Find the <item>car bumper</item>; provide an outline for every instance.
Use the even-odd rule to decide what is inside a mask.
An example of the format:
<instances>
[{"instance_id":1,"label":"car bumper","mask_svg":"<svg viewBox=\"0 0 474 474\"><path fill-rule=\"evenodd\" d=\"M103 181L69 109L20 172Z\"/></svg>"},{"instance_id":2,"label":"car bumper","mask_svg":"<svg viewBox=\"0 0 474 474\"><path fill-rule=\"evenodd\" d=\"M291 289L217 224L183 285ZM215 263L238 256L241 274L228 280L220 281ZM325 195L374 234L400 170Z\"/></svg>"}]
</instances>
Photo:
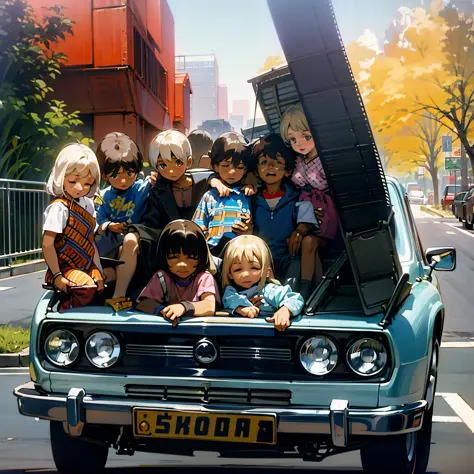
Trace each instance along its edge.
<instances>
[{"instance_id":1,"label":"car bumper","mask_svg":"<svg viewBox=\"0 0 474 474\"><path fill-rule=\"evenodd\" d=\"M416 431L421 428L427 402L422 400L404 405L370 409L349 408L347 400L333 400L329 408L325 407L269 406L256 407L245 405L216 405L148 400L86 395L82 388L71 388L68 395L50 395L41 393L36 390L33 383L29 382L14 389L14 394L18 400L19 411L22 415L67 423L70 436L80 436L85 424L97 424L127 426L132 426L132 409L135 407L164 410L222 412L239 414L276 414L278 421L278 433L325 435L330 435L334 446L346 447L351 436L377 436L402 434Z\"/></svg>"}]
</instances>

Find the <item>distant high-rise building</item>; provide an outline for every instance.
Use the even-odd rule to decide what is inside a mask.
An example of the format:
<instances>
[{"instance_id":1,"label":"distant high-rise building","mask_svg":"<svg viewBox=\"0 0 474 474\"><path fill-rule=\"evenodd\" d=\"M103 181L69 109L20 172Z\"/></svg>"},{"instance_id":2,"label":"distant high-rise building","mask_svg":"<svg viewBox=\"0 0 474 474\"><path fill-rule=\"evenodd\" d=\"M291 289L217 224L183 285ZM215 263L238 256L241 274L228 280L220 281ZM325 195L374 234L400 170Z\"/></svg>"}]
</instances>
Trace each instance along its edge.
<instances>
[{"instance_id":1,"label":"distant high-rise building","mask_svg":"<svg viewBox=\"0 0 474 474\"><path fill-rule=\"evenodd\" d=\"M243 118L243 122L245 125L245 123L250 117L250 104L248 100L234 100L233 102L232 111L232 115L241 115Z\"/></svg>"},{"instance_id":2,"label":"distant high-rise building","mask_svg":"<svg viewBox=\"0 0 474 474\"><path fill-rule=\"evenodd\" d=\"M223 84L219 84L218 87L218 117L219 119L228 120L229 113L228 110L228 92L227 85Z\"/></svg>"},{"instance_id":3,"label":"distant high-rise building","mask_svg":"<svg viewBox=\"0 0 474 474\"><path fill-rule=\"evenodd\" d=\"M175 60L176 68L176 72L184 72L188 73L191 81L193 92L191 99L191 130L197 128L197 126L207 120L214 120L218 118L218 65L215 55L198 55L176 56Z\"/></svg>"}]
</instances>

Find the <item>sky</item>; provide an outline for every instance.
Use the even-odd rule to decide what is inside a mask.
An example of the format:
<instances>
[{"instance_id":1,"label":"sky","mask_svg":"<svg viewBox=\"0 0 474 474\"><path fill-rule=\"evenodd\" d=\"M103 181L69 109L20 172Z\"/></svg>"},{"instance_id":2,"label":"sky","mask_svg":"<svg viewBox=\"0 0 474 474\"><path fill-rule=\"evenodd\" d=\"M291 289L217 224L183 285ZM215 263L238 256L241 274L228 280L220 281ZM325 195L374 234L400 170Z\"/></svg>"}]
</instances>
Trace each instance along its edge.
<instances>
[{"instance_id":1,"label":"sky","mask_svg":"<svg viewBox=\"0 0 474 474\"><path fill-rule=\"evenodd\" d=\"M246 99L250 101L252 110L255 99L252 87L246 81L256 75L268 56L284 56L281 48L268 9L266 0L168 0L175 22L176 55L215 53L219 70L219 83L228 85L229 113L232 113L232 100ZM418 6L430 0L333 0L335 12L343 40L346 45L356 40L368 29L372 29L379 38L383 38L384 33L396 15L397 9L402 5L411 7Z\"/></svg>"}]
</instances>

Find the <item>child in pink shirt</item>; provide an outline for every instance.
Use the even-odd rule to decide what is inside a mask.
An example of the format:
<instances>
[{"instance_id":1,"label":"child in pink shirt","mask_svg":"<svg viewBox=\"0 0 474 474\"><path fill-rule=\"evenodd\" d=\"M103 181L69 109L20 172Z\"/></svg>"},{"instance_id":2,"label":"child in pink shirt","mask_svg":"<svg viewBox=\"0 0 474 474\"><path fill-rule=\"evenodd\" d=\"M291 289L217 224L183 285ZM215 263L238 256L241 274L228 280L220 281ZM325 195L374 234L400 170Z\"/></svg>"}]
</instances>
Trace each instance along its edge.
<instances>
[{"instance_id":1,"label":"child in pink shirt","mask_svg":"<svg viewBox=\"0 0 474 474\"><path fill-rule=\"evenodd\" d=\"M218 287L213 275L216 270L203 233L195 223L185 220L176 220L165 226L158 245L158 269L137 299L137 309L150 314L160 315L168 319L176 326L180 317L185 316L203 316L214 315L216 308L216 302L220 302Z\"/></svg>"}]
</instances>

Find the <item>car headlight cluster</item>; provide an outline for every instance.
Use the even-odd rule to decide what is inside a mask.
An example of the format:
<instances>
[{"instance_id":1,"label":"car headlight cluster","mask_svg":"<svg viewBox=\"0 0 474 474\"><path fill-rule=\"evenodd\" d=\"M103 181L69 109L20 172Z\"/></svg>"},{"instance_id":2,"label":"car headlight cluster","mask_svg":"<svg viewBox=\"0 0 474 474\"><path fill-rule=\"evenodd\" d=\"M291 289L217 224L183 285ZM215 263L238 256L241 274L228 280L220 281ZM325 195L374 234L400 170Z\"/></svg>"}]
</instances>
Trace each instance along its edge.
<instances>
[{"instance_id":1,"label":"car headlight cluster","mask_svg":"<svg viewBox=\"0 0 474 474\"><path fill-rule=\"evenodd\" d=\"M110 333L101 331L91 334L86 341L84 349L86 357L93 366L100 368L108 368L114 365L119 358L121 351L120 343L116 337ZM51 332L47 337L45 343L45 354L48 360L55 365L64 367L73 363L79 356L80 349L78 340L74 334L70 331L62 329Z\"/></svg>"},{"instance_id":2,"label":"car headlight cluster","mask_svg":"<svg viewBox=\"0 0 474 474\"><path fill-rule=\"evenodd\" d=\"M383 344L372 338L367 337L358 339L351 343L348 348L346 354L346 361L351 370L358 375L366 377L377 375L385 368L388 358L387 351ZM302 345L300 351L300 361L305 370L314 375L321 376L328 374L334 370L341 358L339 348L333 340L323 335L317 335L307 339Z\"/></svg>"}]
</instances>

